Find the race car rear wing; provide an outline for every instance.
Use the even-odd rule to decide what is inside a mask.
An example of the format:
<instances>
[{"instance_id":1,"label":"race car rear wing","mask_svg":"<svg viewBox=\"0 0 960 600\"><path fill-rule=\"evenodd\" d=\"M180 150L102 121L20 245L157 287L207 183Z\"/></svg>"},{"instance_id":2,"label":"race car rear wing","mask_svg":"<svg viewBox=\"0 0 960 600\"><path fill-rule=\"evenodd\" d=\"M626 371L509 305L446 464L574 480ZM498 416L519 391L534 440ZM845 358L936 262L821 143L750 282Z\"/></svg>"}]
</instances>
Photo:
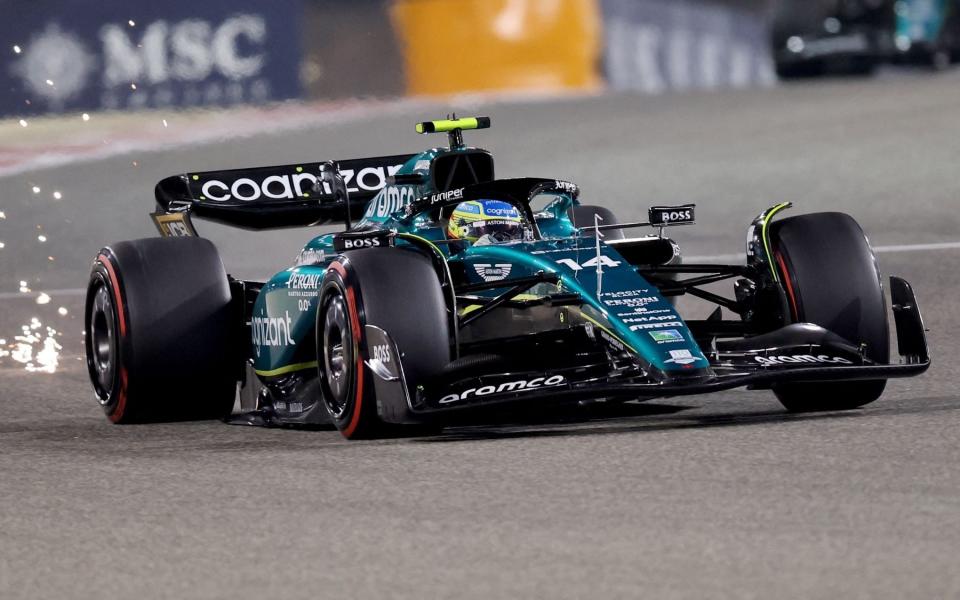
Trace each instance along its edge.
<instances>
[{"instance_id":1,"label":"race car rear wing","mask_svg":"<svg viewBox=\"0 0 960 600\"><path fill-rule=\"evenodd\" d=\"M387 185L388 177L392 176L414 155L410 154L323 162L183 174L162 179L154 189L158 212L152 215L162 235L195 235L190 220L190 215L238 227L256 230L306 226L331 222L348 222L363 214L369 201Z\"/></svg>"}]
</instances>

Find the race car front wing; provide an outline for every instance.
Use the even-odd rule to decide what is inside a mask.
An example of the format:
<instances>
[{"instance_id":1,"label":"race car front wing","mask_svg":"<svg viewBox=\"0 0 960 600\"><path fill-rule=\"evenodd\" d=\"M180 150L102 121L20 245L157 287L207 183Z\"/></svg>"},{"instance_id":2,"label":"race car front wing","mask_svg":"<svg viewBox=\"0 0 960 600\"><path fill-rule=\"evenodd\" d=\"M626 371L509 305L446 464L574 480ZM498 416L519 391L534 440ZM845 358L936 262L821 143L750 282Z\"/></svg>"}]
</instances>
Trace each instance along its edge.
<instances>
[{"instance_id":1,"label":"race car front wing","mask_svg":"<svg viewBox=\"0 0 960 600\"><path fill-rule=\"evenodd\" d=\"M649 400L656 398L713 393L740 387L765 388L777 383L875 380L916 376L927 370L930 364L923 322L912 288L905 280L891 276L891 296L901 362L894 364L876 364L866 357L863 350L816 325L801 323L725 346L721 343L707 354L711 365L701 368L692 367L680 376L668 376L638 368L633 371L610 372L595 364L552 370L519 370L469 376L444 385L406 392L400 361L367 360L375 376L380 415L386 422L413 422L439 419L469 411L495 410L514 404L558 404L590 399ZM368 325L367 333L375 344L387 346L394 356L398 356L396 348L384 330Z\"/></svg>"}]
</instances>

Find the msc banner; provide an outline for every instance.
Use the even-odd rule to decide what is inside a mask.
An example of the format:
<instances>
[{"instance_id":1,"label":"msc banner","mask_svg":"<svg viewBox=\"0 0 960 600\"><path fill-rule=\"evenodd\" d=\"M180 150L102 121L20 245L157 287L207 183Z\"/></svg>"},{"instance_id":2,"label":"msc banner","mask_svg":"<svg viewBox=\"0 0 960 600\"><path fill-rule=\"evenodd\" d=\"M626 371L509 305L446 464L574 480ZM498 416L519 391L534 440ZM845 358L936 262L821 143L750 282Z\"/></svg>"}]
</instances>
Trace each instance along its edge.
<instances>
[{"instance_id":1,"label":"msc banner","mask_svg":"<svg viewBox=\"0 0 960 600\"><path fill-rule=\"evenodd\" d=\"M0 115L23 115L70 111L230 105L292 98L300 96L299 78L302 0L272 0L268 3L257 0L167 0L163 2L132 2L128 0L34 0L10 3L0 26L4 58L0 68Z\"/></svg>"},{"instance_id":2,"label":"msc banner","mask_svg":"<svg viewBox=\"0 0 960 600\"><path fill-rule=\"evenodd\" d=\"M640 91L647 93L728 87L743 87L772 84L775 78L770 48L769 0L602 0L605 32L605 68L608 84L612 89Z\"/></svg>"}]
</instances>

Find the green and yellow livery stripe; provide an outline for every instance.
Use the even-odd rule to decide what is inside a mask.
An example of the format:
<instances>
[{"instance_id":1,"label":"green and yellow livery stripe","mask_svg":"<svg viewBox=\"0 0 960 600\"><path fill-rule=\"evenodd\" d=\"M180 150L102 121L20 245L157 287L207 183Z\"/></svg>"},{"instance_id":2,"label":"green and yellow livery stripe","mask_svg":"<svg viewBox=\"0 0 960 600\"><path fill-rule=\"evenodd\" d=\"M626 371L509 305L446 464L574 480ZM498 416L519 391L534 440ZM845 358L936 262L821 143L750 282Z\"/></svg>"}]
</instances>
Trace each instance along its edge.
<instances>
[{"instance_id":1,"label":"green and yellow livery stripe","mask_svg":"<svg viewBox=\"0 0 960 600\"><path fill-rule=\"evenodd\" d=\"M424 243L428 245L442 258L444 258L444 255L439 246L430 240L424 237L409 233L398 233L397 237L404 239L416 240L420 242Z\"/></svg>"},{"instance_id":2,"label":"green and yellow livery stripe","mask_svg":"<svg viewBox=\"0 0 960 600\"><path fill-rule=\"evenodd\" d=\"M768 228L770 223L775 215L783 210L792 207L792 202L785 202L774 206L767 211L763 216L763 221L761 231L761 235L763 242L767 260L769 266L773 275L774 281L779 282L779 277L770 247L770 242Z\"/></svg>"},{"instance_id":3,"label":"green and yellow livery stripe","mask_svg":"<svg viewBox=\"0 0 960 600\"><path fill-rule=\"evenodd\" d=\"M318 367L318 361L311 361L313 362L308 362L292 364L270 370L255 370L256 374L261 376L270 377L282 375L298 371Z\"/></svg>"}]
</instances>

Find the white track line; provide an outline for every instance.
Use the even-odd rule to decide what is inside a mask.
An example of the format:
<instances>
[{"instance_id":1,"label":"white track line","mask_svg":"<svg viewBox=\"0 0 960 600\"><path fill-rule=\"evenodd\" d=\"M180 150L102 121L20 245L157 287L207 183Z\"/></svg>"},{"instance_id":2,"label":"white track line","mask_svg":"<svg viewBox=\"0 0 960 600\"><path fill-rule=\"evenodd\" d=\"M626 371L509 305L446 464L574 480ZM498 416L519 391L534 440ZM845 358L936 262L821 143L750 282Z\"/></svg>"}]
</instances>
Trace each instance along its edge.
<instances>
[{"instance_id":1,"label":"white track line","mask_svg":"<svg viewBox=\"0 0 960 600\"><path fill-rule=\"evenodd\" d=\"M924 244L877 246L873 248L876 253L895 253L929 251L960 249L960 242L945 242ZM52 298L67 296L83 296L86 292L86 288L68 288L64 289L42 290L27 293L15 292L0 292L0 300L35 300L37 294L44 292ZM745 254L727 254L725 255L695 256L684 257L684 263L732 263L741 261L745 259Z\"/></svg>"},{"instance_id":2,"label":"white track line","mask_svg":"<svg viewBox=\"0 0 960 600\"><path fill-rule=\"evenodd\" d=\"M960 242L947 242L943 243L916 244L912 245L901 245L879 246L874 248L875 252L880 253L893 253L904 252L929 251L955 249L960 249Z\"/></svg>"},{"instance_id":3,"label":"white track line","mask_svg":"<svg viewBox=\"0 0 960 600\"><path fill-rule=\"evenodd\" d=\"M904 245L873 246L874 253L895 253L929 251L960 249L960 242L944 242L942 243L935 243ZM684 256L684 263L733 263L745 260L746 256L743 252L737 254L733 254L693 256Z\"/></svg>"}]
</instances>

